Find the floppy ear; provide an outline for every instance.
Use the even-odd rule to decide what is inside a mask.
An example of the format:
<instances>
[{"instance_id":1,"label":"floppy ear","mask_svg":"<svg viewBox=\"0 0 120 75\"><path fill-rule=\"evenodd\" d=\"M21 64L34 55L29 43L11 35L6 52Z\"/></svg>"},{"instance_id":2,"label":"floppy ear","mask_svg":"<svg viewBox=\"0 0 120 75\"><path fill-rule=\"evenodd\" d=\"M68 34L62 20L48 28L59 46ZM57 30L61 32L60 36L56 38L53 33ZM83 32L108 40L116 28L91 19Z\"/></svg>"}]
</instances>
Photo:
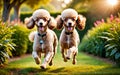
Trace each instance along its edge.
<instances>
[{"instance_id":1,"label":"floppy ear","mask_svg":"<svg viewBox=\"0 0 120 75\"><path fill-rule=\"evenodd\" d=\"M56 19L57 23L57 29L62 29L63 25L63 21L61 17L61 15L58 15Z\"/></svg>"},{"instance_id":2,"label":"floppy ear","mask_svg":"<svg viewBox=\"0 0 120 75\"><path fill-rule=\"evenodd\" d=\"M48 27L53 30L55 27L56 29L57 24L55 19L52 17L51 17L48 24Z\"/></svg>"},{"instance_id":3,"label":"floppy ear","mask_svg":"<svg viewBox=\"0 0 120 75\"><path fill-rule=\"evenodd\" d=\"M77 22L76 20L77 26L77 27L79 30L83 30L85 27L86 22L86 18L81 15L78 15Z\"/></svg>"},{"instance_id":4,"label":"floppy ear","mask_svg":"<svg viewBox=\"0 0 120 75\"><path fill-rule=\"evenodd\" d=\"M32 17L28 18L25 18L25 23L28 29L32 29L34 27L35 23L35 22Z\"/></svg>"}]
</instances>

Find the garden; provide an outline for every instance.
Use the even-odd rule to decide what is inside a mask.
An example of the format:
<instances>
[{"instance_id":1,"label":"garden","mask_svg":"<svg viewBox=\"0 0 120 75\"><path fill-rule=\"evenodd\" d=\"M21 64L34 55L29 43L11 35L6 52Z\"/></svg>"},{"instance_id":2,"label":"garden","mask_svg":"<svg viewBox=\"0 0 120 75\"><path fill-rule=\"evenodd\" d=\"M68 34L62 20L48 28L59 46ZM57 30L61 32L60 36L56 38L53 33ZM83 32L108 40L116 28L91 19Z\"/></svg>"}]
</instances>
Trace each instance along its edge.
<instances>
[{"instance_id":1,"label":"garden","mask_svg":"<svg viewBox=\"0 0 120 75\"><path fill-rule=\"evenodd\" d=\"M0 3L0 74L3 75L34 75L59 74L72 75L77 74L75 75L86 74L94 75L100 74L105 75L107 74L112 75L116 74L114 75L120 74L120 4L119 0L40 0L36 1L30 0L2 0ZM36 26L32 29L28 29L25 24L25 19L26 17L30 17L35 10L40 9L45 9L49 11L51 16L55 18L59 15L60 15L62 11L67 8L72 8L76 10L79 14L81 14L86 17L86 25L84 30L80 31L80 30L76 28L79 34L80 38L80 43L78 47L78 54L76 58L77 60L77 64L75 65L71 64L72 60L67 61L69 62L64 62L62 58L62 55L60 51L60 46L58 43L57 52L53 60L53 66L48 66L48 64L46 69L42 69L39 67L41 66L36 64L32 56L32 50L33 42L29 41L28 37L30 33L31 32L36 30ZM54 31L59 39L61 32L61 30L54 29ZM42 62L44 57L42 55Z\"/></svg>"}]
</instances>

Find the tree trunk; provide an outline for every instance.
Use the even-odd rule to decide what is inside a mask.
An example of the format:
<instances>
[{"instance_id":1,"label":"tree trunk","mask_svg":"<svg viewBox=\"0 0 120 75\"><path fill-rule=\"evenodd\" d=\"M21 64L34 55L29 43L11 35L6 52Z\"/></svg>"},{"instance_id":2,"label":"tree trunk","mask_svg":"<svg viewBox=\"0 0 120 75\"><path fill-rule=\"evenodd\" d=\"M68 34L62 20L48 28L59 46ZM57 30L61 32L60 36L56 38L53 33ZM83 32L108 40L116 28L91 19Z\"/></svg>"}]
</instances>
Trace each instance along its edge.
<instances>
[{"instance_id":1,"label":"tree trunk","mask_svg":"<svg viewBox=\"0 0 120 75\"><path fill-rule=\"evenodd\" d=\"M4 5L2 18L4 22L9 21L9 16L11 8L10 6L9 8L9 5L7 1L8 0L4 0Z\"/></svg>"},{"instance_id":2,"label":"tree trunk","mask_svg":"<svg viewBox=\"0 0 120 75\"><path fill-rule=\"evenodd\" d=\"M20 21L20 6L27 0L18 0L15 6L14 7L14 20L18 22Z\"/></svg>"},{"instance_id":3,"label":"tree trunk","mask_svg":"<svg viewBox=\"0 0 120 75\"><path fill-rule=\"evenodd\" d=\"M20 13L19 8L20 10L20 5L16 5L15 7L14 5L14 17L15 15L14 20L18 22L19 22L20 18Z\"/></svg>"},{"instance_id":4,"label":"tree trunk","mask_svg":"<svg viewBox=\"0 0 120 75\"><path fill-rule=\"evenodd\" d=\"M9 17L11 8L16 4L17 0L13 0L11 3L11 0L3 0L3 6L4 4L3 9L3 11L2 18L4 22L10 21L10 18Z\"/></svg>"},{"instance_id":5,"label":"tree trunk","mask_svg":"<svg viewBox=\"0 0 120 75\"><path fill-rule=\"evenodd\" d=\"M9 22L10 20L9 16L10 10L11 9L6 9L6 6L3 10L3 15L2 16L3 22Z\"/></svg>"}]
</instances>

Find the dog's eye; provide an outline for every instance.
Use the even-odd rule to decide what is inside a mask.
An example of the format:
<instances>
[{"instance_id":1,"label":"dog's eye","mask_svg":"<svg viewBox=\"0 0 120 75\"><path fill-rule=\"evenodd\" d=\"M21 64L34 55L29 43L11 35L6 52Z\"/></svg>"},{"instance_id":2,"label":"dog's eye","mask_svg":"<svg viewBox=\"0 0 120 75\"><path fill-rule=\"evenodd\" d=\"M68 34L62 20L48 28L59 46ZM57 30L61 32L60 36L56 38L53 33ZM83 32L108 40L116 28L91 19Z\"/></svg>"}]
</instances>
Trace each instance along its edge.
<instances>
[{"instance_id":1,"label":"dog's eye","mask_svg":"<svg viewBox=\"0 0 120 75\"><path fill-rule=\"evenodd\" d=\"M75 21L75 18L72 18L72 21Z\"/></svg>"},{"instance_id":2,"label":"dog's eye","mask_svg":"<svg viewBox=\"0 0 120 75\"><path fill-rule=\"evenodd\" d=\"M35 21L37 22L39 20L38 17Z\"/></svg>"},{"instance_id":3,"label":"dog's eye","mask_svg":"<svg viewBox=\"0 0 120 75\"><path fill-rule=\"evenodd\" d=\"M47 21L47 19L45 18L42 20Z\"/></svg>"},{"instance_id":4,"label":"dog's eye","mask_svg":"<svg viewBox=\"0 0 120 75\"><path fill-rule=\"evenodd\" d=\"M67 21L69 19L67 18L66 17L64 21Z\"/></svg>"}]
</instances>

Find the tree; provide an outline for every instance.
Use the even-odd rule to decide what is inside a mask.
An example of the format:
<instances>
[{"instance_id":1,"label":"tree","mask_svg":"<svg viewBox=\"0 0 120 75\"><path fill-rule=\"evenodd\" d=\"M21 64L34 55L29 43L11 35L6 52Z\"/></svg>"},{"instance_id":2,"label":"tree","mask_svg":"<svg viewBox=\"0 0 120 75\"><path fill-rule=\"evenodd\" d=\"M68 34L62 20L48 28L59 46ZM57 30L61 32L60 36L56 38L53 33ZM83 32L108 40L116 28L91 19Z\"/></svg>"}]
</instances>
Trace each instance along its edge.
<instances>
[{"instance_id":1,"label":"tree","mask_svg":"<svg viewBox=\"0 0 120 75\"><path fill-rule=\"evenodd\" d=\"M2 18L4 22L8 21L9 19L9 15L12 7L14 7L15 19L18 20L19 20L19 16L20 12L19 13L20 6L24 3L25 3L33 8L36 6L39 6L39 4L45 4L50 2L52 0L3 0L3 11Z\"/></svg>"},{"instance_id":2,"label":"tree","mask_svg":"<svg viewBox=\"0 0 120 75\"><path fill-rule=\"evenodd\" d=\"M14 13L15 17L14 20L19 21L20 17L20 6L24 3L25 3L31 7L32 8L39 7L41 3L42 4L46 4L50 2L50 0L19 0L15 3L17 4L14 6Z\"/></svg>"},{"instance_id":3,"label":"tree","mask_svg":"<svg viewBox=\"0 0 120 75\"><path fill-rule=\"evenodd\" d=\"M11 8L14 6L15 6L15 5L17 1L18 0L3 0L3 11L2 18L4 22L5 22L9 20L9 16Z\"/></svg>"},{"instance_id":4,"label":"tree","mask_svg":"<svg viewBox=\"0 0 120 75\"><path fill-rule=\"evenodd\" d=\"M14 8L14 10L15 20L19 21L20 15L20 6L27 0L18 0L15 5Z\"/></svg>"}]
</instances>

